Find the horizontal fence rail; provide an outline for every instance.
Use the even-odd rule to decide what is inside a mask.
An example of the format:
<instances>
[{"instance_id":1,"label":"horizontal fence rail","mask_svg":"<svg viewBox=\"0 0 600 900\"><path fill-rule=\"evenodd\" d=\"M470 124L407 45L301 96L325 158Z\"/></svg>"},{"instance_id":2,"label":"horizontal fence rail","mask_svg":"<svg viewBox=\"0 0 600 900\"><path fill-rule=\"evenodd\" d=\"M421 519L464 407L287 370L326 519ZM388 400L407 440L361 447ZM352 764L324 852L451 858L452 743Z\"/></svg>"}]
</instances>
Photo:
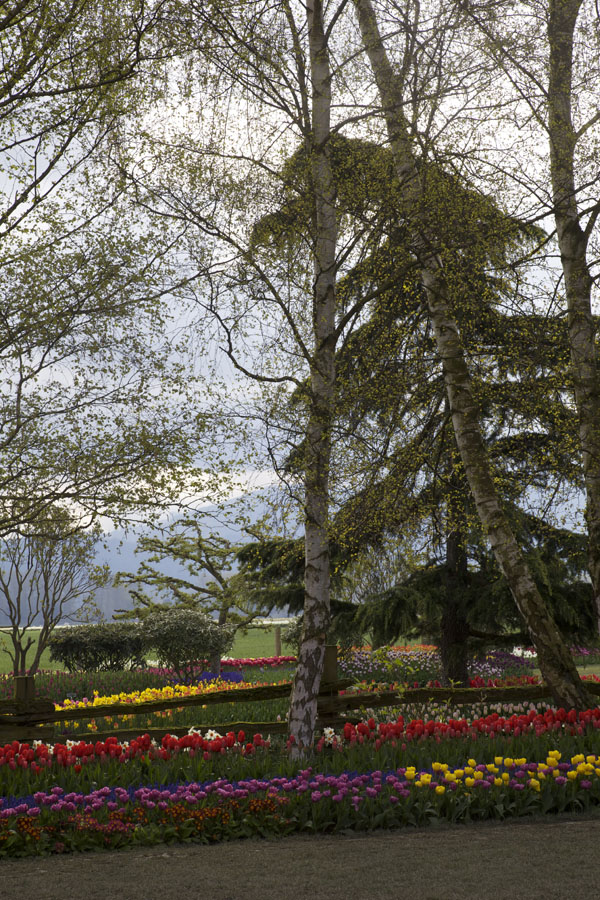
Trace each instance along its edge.
<instances>
[{"instance_id":1,"label":"horizontal fence rail","mask_svg":"<svg viewBox=\"0 0 600 900\"><path fill-rule=\"evenodd\" d=\"M56 724L78 720L140 715L173 709L287 698L292 690L292 682L241 689L236 688L191 696L130 703L101 704L56 710L51 700L35 696L34 676L15 677L15 696L13 700L0 701L0 741L23 740L54 740ZM458 688L412 688L376 691L344 692L354 682L350 679L337 679L337 647L327 647L324 671L317 704L319 728L340 726L347 722L356 724L362 717L348 715L348 711L392 707L396 708L414 703L467 704L482 702L542 700L552 695L546 685L529 685L508 687ZM124 741L145 733L156 739L168 734L180 737L188 733L189 727L165 726L155 728L119 729L91 732L87 735L61 734L60 739L96 741L117 734ZM289 731L287 721L264 722L238 721L228 723L198 726L203 733L211 729L221 733L243 731L248 734L285 734ZM600 696L600 683L585 683L590 694Z\"/></svg>"}]
</instances>

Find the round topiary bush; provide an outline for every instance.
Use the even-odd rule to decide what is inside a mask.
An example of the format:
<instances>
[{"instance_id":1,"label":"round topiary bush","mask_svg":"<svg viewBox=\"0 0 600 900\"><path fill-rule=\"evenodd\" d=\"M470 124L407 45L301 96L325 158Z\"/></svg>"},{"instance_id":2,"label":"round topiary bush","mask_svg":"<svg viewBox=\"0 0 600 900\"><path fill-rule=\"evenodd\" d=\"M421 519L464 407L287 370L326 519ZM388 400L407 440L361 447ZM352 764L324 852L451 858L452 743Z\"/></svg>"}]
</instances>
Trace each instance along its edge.
<instances>
[{"instance_id":1,"label":"round topiary bush","mask_svg":"<svg viewBox=\"0 0 600 900\"><path fill-rule=\"evenodd\" d=\"M138 624L131 622L109 622L76 626L54 631L48 641L51 659L61 662L69 672L84 671L92 672L105 671L120 671L130 667L144 666L146 641L143 628Z\"/></svg>"},{"instance_id":2,"label":"round topiary bush","mask_svg":"<svg viewBox=\"0 0 600 900\"><path fill-rule=\"evenodd\" d=\"M160 665L173 669L181 680L189 681L193 678L195 665L202 661L218 659L232 647L236 628L231 625L220 625L203 611L173 608L156 612L144 620L144 629L147 645L157 657Z\"/></svg>"}]
</instances>

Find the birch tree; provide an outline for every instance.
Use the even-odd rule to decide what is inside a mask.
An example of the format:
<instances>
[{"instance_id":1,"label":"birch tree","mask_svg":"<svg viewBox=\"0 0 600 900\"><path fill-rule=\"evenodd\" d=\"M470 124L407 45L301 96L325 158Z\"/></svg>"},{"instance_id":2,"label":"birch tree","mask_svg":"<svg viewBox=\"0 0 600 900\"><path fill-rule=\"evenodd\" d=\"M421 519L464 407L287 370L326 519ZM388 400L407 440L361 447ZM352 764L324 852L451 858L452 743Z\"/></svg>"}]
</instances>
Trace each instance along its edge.
<instances>
[{"instance_id":1,"label":"birch tree","mask_svg":"<svg viewBox=\"0 0 600 900\"><path fill-rule=\"evenodd\" d=\"M507 135L505 147L512 138L520 156L528 161L523 170L508 169L521 194L527 196L532 216L553 218L563 280L558 288L567 310L574 399L579 419L579 439L586 491L585 521L589 537L588 564L594 590L600 631L600 374L598 370L597 329L592 313L597 273L598 247L598 217L600 213L600 182L597 166L600 119L597 98L600 87L600 23L597 4L583 0L532 0L489 11L484 4L471 4L465 9L481 35L481 50L496 64L504 101L504 114L498 109L498 121ZM504 161L510 158L510 153L503 152Z\"/></svg>"},{"instance_id":2,"label":"birch tree","mask_svg":"<svg viewBox=\"0 0 600 900\"><path fill-rule=\"evenodd\" d=\"M289 725L299 755L312 744L330 610L329 487L336 344L353 316L336 308L336 279L344 258L357 251L361 239L349 233L342 252L338 243L339 219L331 160L331 117L333 84L342 77L331 69L330 47L346 2L325 9L321 0L311 0L305 5L284 0L274 5L231 3L224 5L182 4L178 26L197 51L182 55L188 94L187 103L201 123L200 130L149 138L161 176L124 162L122 167L145 209L171 223L188 227L187 265L200 276L188 294L197 302L203 329L216 322L216 334L234 370L259 388L249 388L237 408L247 407L236 421L249 421L252 394L264 388L264 417L269 420L292 385L301 388L308 374L300 418L307 442L299 498L304 527L304 634L291 698ZM310 228L294 246L267 245L259 240L254 228L281 198L298 193L298 172L283 163L297 149L308 162L309 197L304 212ZM237 407L229 392L229 409Z\"/></svg>"},{"instance_id":3,"label":"birch tree","mask_svg":"<svg viewBox=\"0 0 600 900\"><path fill-rule=\"evenodd\" d=\"M587 704L589 699L568 649L541 597L508 522L494 483L479 421L479 414L459 332L451 307L447 281L429 216L431 205L415 150L415 135L411 130L406 113L408 78L415 65L419 44L416 28L420 6L400 8L400 34L403 40L403 53L398 67L392 65L371 0L354 0L360 31L379 94L390 146L394 155L398 178L403 190L403 212L409 224L412 250L420 266L423 287L441 361L458 450L483 528L530 633L537 651L541 671L557 703L577 708ZM408 8L416 10L413 19L407 14Z\"/></svg>"}]
</instances>

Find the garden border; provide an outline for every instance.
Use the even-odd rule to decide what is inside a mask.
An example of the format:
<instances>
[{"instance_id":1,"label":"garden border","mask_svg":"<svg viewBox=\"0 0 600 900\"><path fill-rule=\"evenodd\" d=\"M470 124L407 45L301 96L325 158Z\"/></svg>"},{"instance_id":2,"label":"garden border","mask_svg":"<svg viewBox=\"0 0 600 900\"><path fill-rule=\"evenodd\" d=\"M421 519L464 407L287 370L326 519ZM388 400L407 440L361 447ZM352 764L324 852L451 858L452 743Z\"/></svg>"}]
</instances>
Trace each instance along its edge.
<instances>
[{"instance_id":1,"label":"garden border","mask_svg":"<svg viewBox=\"0 0 600 900\"><path fill-rule=\"evenodd\" d=\"M339 693L353 683L351 679L337 679L337 646L327 646L324 670L317 703L318 717L317 726L321 729L360 721L360 717L344 715L347 711L432 702L465 704L482 702L539 700L552 695L546 685L528 685L508 687L461 688L410 688L393 690ZM15 681L15 695L13 700L0 701L0 741L54 740L56 724L77 719L132 715L134 711L129 703L107 704L56 711L51 700L35 697L35 676L16 676ZM170 709L281 698L291 694L292 683L287 683L228 690L199 695L135 703L135 713L148 713ZM268 734L288 734L288 721L270 722L240 722L202 726L202 730L213 729L220 732L250 730ZM168 732L179 737L188 733L188 728L163 728L144 729L145 734L159 738ZM119 730L119 737L124 740L139 737L140 728L133 730ZM600 696L600 684L585 683L590 693ZM114 732L96 732L88 737L101 741ZM82 740L81 735L63 735L62 739Z\"/></svg>"}]
</instances>

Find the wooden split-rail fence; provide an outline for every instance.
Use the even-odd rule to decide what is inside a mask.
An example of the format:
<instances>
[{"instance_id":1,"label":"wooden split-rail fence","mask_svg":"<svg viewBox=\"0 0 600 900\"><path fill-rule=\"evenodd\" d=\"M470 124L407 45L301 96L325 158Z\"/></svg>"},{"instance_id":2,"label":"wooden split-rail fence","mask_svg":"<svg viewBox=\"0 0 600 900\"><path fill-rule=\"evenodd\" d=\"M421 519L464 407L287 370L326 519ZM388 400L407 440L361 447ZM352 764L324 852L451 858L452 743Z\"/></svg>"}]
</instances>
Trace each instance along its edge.
<instances>
[{"instance_id":1,"label":"wooden split-rail fence","mask_svg":"<svg viewBox=\"0 0 600 900\"><path fill-rule=\"evenodd\" d=\"M290 696L291 684L286 683L214 692L206 694L137 703L116 703L56 710L51 700L35 696L35 676L19 676L15 678L14 699L0 701L0 744L15 740L23 741L42 740L48 742L70 739L102 740L116 732L90 732L85 736L59 731L61 723L84 720L145 714L172 709L284 698ZM546 685L532 685L496 688L421 688L343 693L353 682L349 679L339 679L337 671L337 647L326 647L325 664L317 705L317 728L338 727L347 722L358 723L364 716L364 710L385 707L400 707L410 703L467 704L478 702L527 702L551 697ZM238 721L219 724L199 726L204 733L210 728L222 733L242 730L251 735L258 732L264 735L285 734L288 730L287 722ZM159 740L166 732L180 737L188 733L189 727L169 727L165 725L159 728L118 729L118 736L124 740L135 738L144 732ZM593 694L600 696L600 684L589 683L585 686ZM355 710L362 710L362 715L348 715Z\"/></svg>"}]
</instances>

